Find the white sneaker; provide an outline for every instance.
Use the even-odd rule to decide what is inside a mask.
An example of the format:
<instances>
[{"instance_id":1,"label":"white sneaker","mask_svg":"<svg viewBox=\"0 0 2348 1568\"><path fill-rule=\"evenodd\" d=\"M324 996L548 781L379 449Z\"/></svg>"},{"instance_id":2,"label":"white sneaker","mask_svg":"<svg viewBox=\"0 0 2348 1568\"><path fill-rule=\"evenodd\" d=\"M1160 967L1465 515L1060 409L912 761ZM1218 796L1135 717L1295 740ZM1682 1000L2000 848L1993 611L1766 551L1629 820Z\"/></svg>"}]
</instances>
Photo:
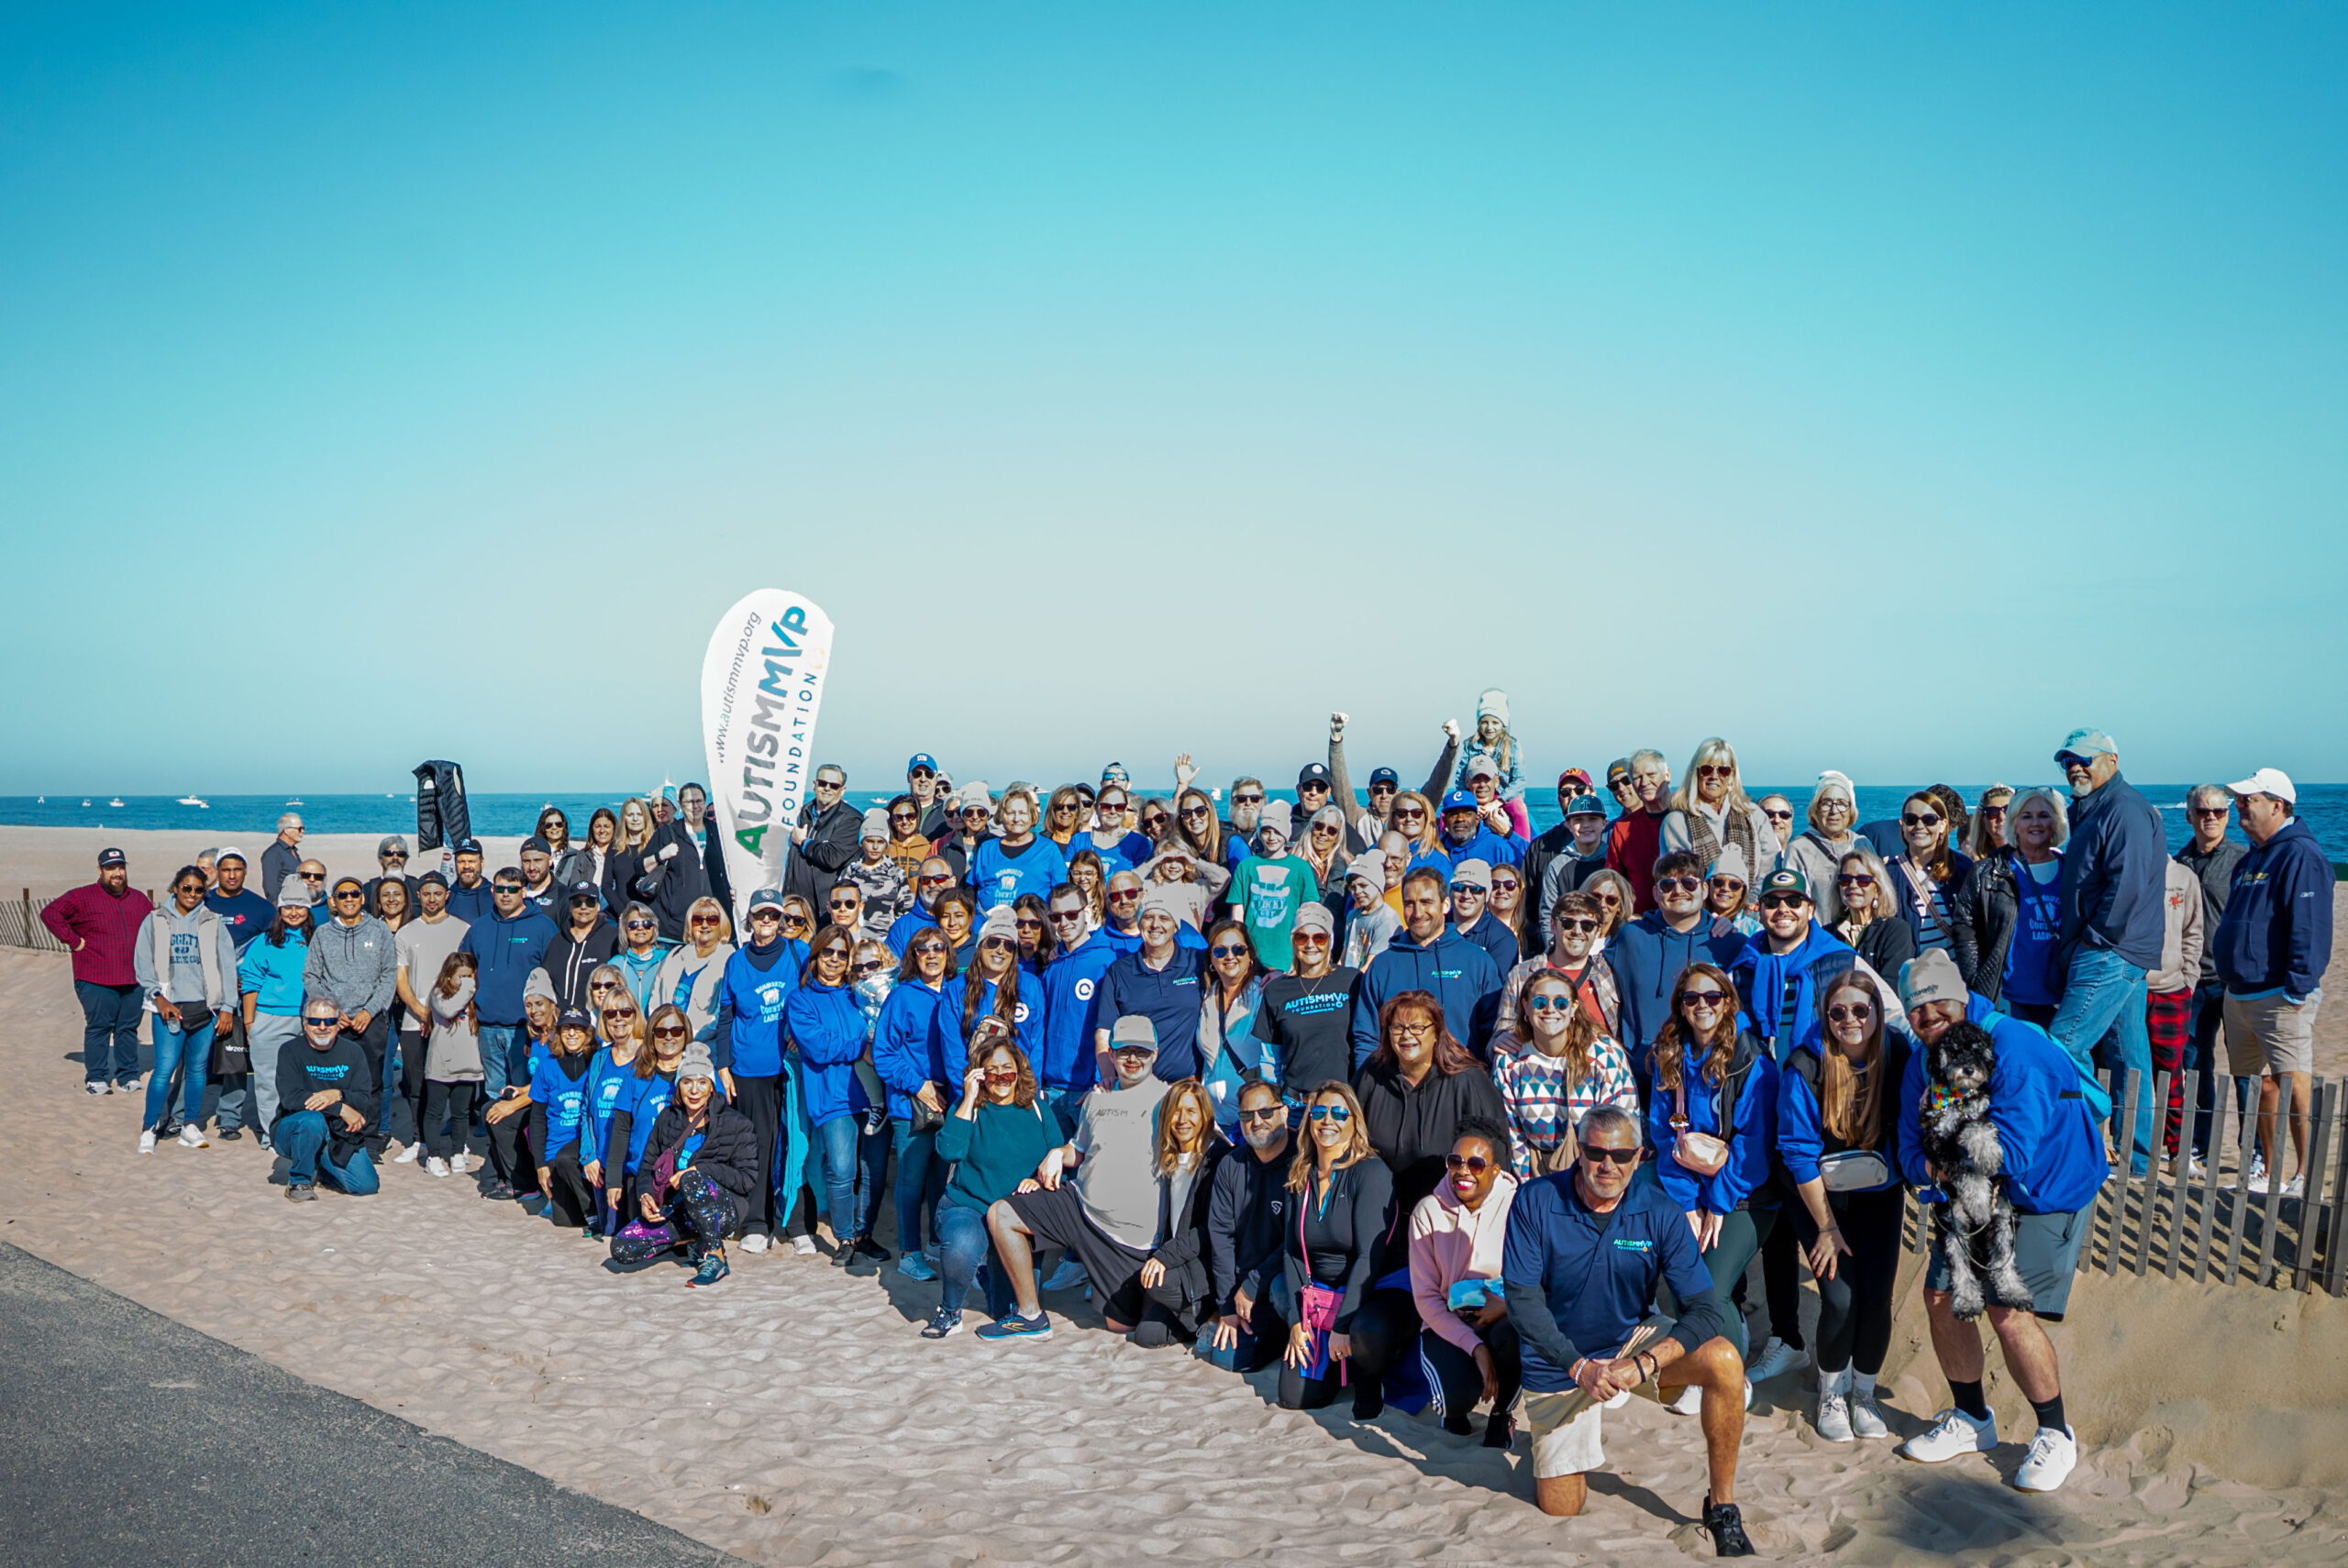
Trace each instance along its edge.
<instances>
[{"instance_id":1,"label":"white sneaker","mask_svg":"<svg viewBox=\"0 0 2348 1568\"><path fill-rule=\"evenodd\" d=\"M2188 1167L2188 1179L2196 1181L2206 1180L2207 1171L2203 1156L2197 1153L2191 1155Z\"/></svg>"},{"instance_id":2,"label":"white sneaker","mask_svg":"<svg viewBox=\"0 0 2348 1568\"><path fill-rule=\"evenodd\" d=\"M472 1156L463 1153L458 1153L449 1161L449 1168L457 1175L470 1174L473 1167Z\"/></svg>"},{"instance_id":3,"label":"white sneaker","mask_svg":"<svg viewBox=\"0 0 2348 1568\"><path fill-rule=\"evenodd\" d=\"M1853 1389L1847 1399L1851 1430L1857 1439L1877 1440L1890 1437L1890 1430L1877 1409L1872 1391L1863 1393Z\"/></svg>"},{"instance_id":4,"label":"white sneaker","mask_svg":"<svg viewBox=\"0 0 2348 1568\"><path fill-rule=\"evenodd\" d=\"M2293 1176L2281 1189L2280 1195L2283 1198L2298 1200L2304 1198L2305 1173Z\"/></svg>"},{"instance_id":5,"label":"white sneaker","mask_svg":"<svg viewBox=\"0 0 2348 1568\"><path fill-rule=\"evenodd\" d=\"M138 1143L138 1154L150 1154L154 1152L158 1141L156 1132L150 1130L141 1132Z\"/></svg>"},{"instance_id":6,"label":"white sneaker","mask_svg":"<svg viewBox=\"0 0 2348 1568\"><path fill-rule=\"evenodd\" d=\"M436 1177L447 1177L450 1173L449 1163L437 1156L429 1158L424 1165L427 1174Z\"/></svg>"},{"instance_id":7,"label":"white sneaker","mask_svg":"<svg viewBox=\"0 0 2348 1568\"><path fill-rule=\"evenodd\" d=\"M745 1253L762 1253L768 1250L770 1241L763 1232L750 1232L740 1238L740 1244Z\"/></svg>"},{"instance_id":8,"label":"white sneaker","mask_svg":"<svg viewBox=\"0 0 2348 1568\"><path fill-rule=\"evenodd\" d=\"M1748 1378L1744 1382L1743 1394L1743 1408L1749 1412L1751 1408L1754 1396L1754 1383Z\"/></svg>"},{"instance_id":9,"label":"white sneaker","mask_svg":"<svg viewBox=\"0 0 2348 1568\"><path fill-rule=\"evenodd\" d=\"M177 1142L181 1146L192 1149L203 1149L210 1147L204 1134L192 1123L183 1126Z\"/></svg>"},{"instance_id":10,"label":"white sneaker","mask_svg":"<svg viewBox=\"0 0 2348 1568\"><path fill-rule=\"evenodd\" d=\"M1815 1420L1816 1430L1823 1441L1840 1443L1853 1441L1855 1433L1848 1403L1844 1394L1838 1393L1822 1393L1819 1397Z\"/></svg>"},{"instance_id":11,"label":"white sneaker","mask_svg":"<svg viewBox=\"0 0 2348 1568\"><path fill-rule=\"evenodd\" d=\"M421 1142L406 1144L398 1154L393 1156L393 1163L401 1164L415 1164L423 1153Z\"/></svg>"},{"instance_id":12,"label":"white sneaker","mask_svg":"<svg viewBox=\"0 0 2348 1568\"><path fill-rule=\"evenodd\" d=\"M819 1248L812 1236L803 1234L792 1238L792 1251L795 1255L805 1256L817 1254Z\"/></svg>"},{"instance_id":13,"label":"white sneaker","mask_svg":"<svg viewBox=\"0 0 2348 1568\"><path fill-rule=\"evenodd\" d=\"M1701 1411L1701 1388L1690 1384L1674 1399L1666 1408L1673 1413L1683 1416L1694 1416Z\"/></svg>"},{"instance_id":14,"label":"white sneaker","mask_svg":"<svg viewBox=\"0 0 2348 1568\"><path fill-rule=\"evenodd\" d=\"M1787 1345L1773 1335L1767 1342L1762 1353L1750 1366L1748 1375L1754 1383L1764 1383L1792 1370L1800 1364L1805 1352Z\"/></svg>"},{"instance_id":15,"label":"white sneaker","mask_svg":"<svg viewBox=\"0 0 2348 1568\"><path fill-rule=\"evenodd\" d=\"M112 1093L111 1083L105 1081L85 1081L85 1093L91 1097L106 1097Z\"/></svg>"},{"instance_id":16,"label":"white sneaker","mask_svg":"<svg viewBox=\"0 0 2348 1568\"><path fill-rule=\"evenodd\" d=\"M1907 1441L1895 1451L1902 1457L1922 1463L1939 1463L1974 1452L1987 1452L1996 1448L1998 1441L1994 1411L1986 1420L1978 1420L1953 1407L1939 1413L1934 1426L1924 1433Z\"/></svg>"},{"instance_id":17,"label":"white sneaker","mask_svg":"<svg viewBox=\"0 0 2348 1568\"><path fill-rule=\"evenodd\" d=\"M2256 1189L2265 1187L2266 1174L2266 1167L2263 1154L2254 1155L2250 1169L2245 1173L2239 1173L2233 1186L2238 1188Z\"/></svg>"},{"instance_id":18,"label":"white sneaker","mask_svg":"<svg viewBox=\"0 0 2348 1568\"><path fill-rule=\"evenodd\" d=\"M2045 1493L2058 1490L2077 1465L2077 1452L2075 1436L2067 1430L2040 1428L2014 1480L2014 1486L2026 1492Z\"/></svg>"}]
</instances>

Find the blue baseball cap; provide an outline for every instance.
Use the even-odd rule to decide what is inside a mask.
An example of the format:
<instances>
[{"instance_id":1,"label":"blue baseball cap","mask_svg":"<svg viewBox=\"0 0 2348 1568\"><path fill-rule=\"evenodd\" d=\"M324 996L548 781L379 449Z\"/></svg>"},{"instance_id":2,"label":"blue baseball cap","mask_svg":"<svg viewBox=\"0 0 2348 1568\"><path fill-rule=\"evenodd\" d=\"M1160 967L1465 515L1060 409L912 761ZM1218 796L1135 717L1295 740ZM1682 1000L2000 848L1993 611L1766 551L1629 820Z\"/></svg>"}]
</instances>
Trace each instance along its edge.
<instances>
[{"instance_id":1,"label":"blue baseball cap","mask_svg":"<svg viewBox=\"0 0 2348 1568\"><path fill-rule=\"evenodd\" d=\"M1455 790L1443 796L1440 811L1446 813L1455 810L1480 811L1479 804L1473 794L1464 790Z\"/></svg>"},{"instance_id":2,"label":"blue baseball cap","mask_svg":"<svg viewBox=\"0 0 2348 1568\"><path fill-rule=\"evenodd\" d=\"M2073 730L2065 739L2055 756L2058 765L2066 754L2088 758L2098 755L2117 755L2116 745L2105 733L2092 727Z\"/></svg>"},{"instance_id":3,"label":"blue baseball cap","mask_svg":"<svg viewBox=\"0 0 2348 1568\"><path fill-rule=\"evenodd\" d=\"M1399 788L1399 778L1395 770L1390 767L1380 767L1373 770L1368 778L1369 787L1374 787L1383 784Z\"/></svg>"},{"instance_id":4,"label":"blue baseball cap","mask_svg":"<svg viewBox=\"0 0 2348 1568\"><path fill-rule=\"evenodd\" d=\"M925 753L918 753L912 756L907 764L905 771L909 774L920 769L926 769L935 775L938 770L938 767L934 756Z\"/></svg>"},{"instance_id":5,"label":"blue baseball cap","mask_svg":"<svg viewBox=\"0 0 2348 1568\"><path fill-rule=\"evenodd\" d=\"M762 889L752 893L748 903L748 911L755 911L762 908L771 908L781 911L784 907L783 896L779 889Z\"/></svg>"},{"instance_id":6,"label":"blue baseball cap","mask_svg":"<svg viewBox=\"0 0 2348 1568\"><path fill-rule=\"evenodd\" d=\"M1575 796L1567 805L1565 813L1568 817L1576 815L1594 815L1603 819L1606 815L1606 808L1602 801L1595 794L1586 793Z\"/></svg>"}]
</instances>

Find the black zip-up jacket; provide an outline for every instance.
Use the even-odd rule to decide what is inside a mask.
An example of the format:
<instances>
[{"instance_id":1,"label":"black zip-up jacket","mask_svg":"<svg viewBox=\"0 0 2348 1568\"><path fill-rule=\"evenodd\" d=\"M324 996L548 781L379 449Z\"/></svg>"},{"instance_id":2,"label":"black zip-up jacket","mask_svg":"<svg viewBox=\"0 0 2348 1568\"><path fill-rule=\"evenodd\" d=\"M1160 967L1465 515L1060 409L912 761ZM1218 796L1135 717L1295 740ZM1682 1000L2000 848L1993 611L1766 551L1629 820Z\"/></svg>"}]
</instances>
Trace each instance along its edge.
<instances>
[{"instance_id":1,"label":"black zip-up jacket","mask_svg":"<svg viewBox=\"0 0 2348 1568\"><path fill-rule=\"evenodd\" d=\"M2004 969L2018 918L2019 900L2013 864L2018 853L2012 846L2001 846L1976 860L1950 900L1951 933L1955 959L1969 989L1994 1004L1999 999ZM1896 984L1896 972L1887 972Z\"/></svg>"},{"instance_id":2,"label":"black zip-up jacket","mask_svg":"<svg viewBox=\"0 0 2348 1568\"><path fill-rule=\"evenodd\" d=\"M1507 1125L1506 1110L1490 1072L1474 1066L1450 1076L1433 1069L1414 1088L1392 1068L1366 1065L1355 1082L1371 1146L1392 1172L1394 1202L1399 1212L1407 1217L1445 1176L1444 1160L1455 1145L1458 1122L1467 1115L1478 1113ZM1407 1261L1399 1249L1393 1264L1380 1263L1380 1274Z\"/></svg>"},{"instance_id":3,"label":"black zip-up jacket","mask_svg":"<svg viewBox=\"0 0 2348 1568\"><path fill-rule=\"evenodd\" d=\"M560 922L558 935L548 950L543 965L554 988L559 1009L589 1009L588 983L595 967L611 961L619 949L619 932L614 922L600 915L583 938L575 933L567 918Z\"/></svg>"},{"instance_id":4,"label":"black zip-up jacket","mask_svg":"<svg viewBox=\"0 0 2348 1568\"><path fill-rule=\"evenodd\" d=\"M692 1166L703 1172L714 1184L739 1202L746 1201L756 1189L760 1175L755 1130L745 1115L713 1097L704 1140L692 1159ZM687 1135L688 1114L681 1100L672 1099L657 1117L639 1165L639 1177L647 1183L667 1152L681 1145Z\"/></svg>"},{"instance_id":5,"label":"black zip-up jacket","mask_svg":"<svg viewBox=\"0 0 2348 1568\"><path fill-rule=\"evenodd\" d=\"M1179 1291L1194 1315L1221 1309L1213 1304L1208 1252L1207 1229L1214 1183L1230 1154L1230 1146L1218 1136L1210 1136L1201 1169L1192 1182L1180 1213L1172 1212L1171 1187L1161 1180L1159 1195L1159 1233L1164 1239L1151 1254L1168 1272L1160 1289Z\"/></svg>"},{"instance_id":6,"label":"black zip-up jacket","mask_svg":"<svg viewBox=\"0 0 2348 1568\"><path fill-rule=\"evenodd\" d=\"M862 812L844 798L828 810L817 814L812 800L802 807L801 824L811 829L804 844L792 845L786 864L784 889L808 898L820 917L827 906L828 895L841 870L858 857Z\"/></svg>"},{"instance_id":7,"label":"black zip-up jacket","mask_svg":"<svg viewBox=\"0 0 2348 1568\"><path fill-rule=\"evenodd\" d=\"M1269 1163L1259 1159L1252 1148L1235 1148L1216 1165L1205 1224L1211 1285L1217 1314L1232 1312L1234 1293L1244 1286L1253 1301L1264 1301L1271 1279L1283 1266L1283 1227L1294 1214L1286 1183L1295 1147L1294 1136Z\"/></svg>"},{"instance_id":8,"label":"black zip-up jacket","mask_svg":"<svg viewBox=\"0 0 2348 1568\"><path fill-rule=\"evenodd\" d=\"M647 903L655 912L660 936L671 944L684 940L686 913L692 902L709 893L700 851L681 822L673 821L656 829L639 856L623 869L628 878L625 886L628 897ZM664 862L660 855L672 846L677 852Z\"/></svg>"}]
</instances>

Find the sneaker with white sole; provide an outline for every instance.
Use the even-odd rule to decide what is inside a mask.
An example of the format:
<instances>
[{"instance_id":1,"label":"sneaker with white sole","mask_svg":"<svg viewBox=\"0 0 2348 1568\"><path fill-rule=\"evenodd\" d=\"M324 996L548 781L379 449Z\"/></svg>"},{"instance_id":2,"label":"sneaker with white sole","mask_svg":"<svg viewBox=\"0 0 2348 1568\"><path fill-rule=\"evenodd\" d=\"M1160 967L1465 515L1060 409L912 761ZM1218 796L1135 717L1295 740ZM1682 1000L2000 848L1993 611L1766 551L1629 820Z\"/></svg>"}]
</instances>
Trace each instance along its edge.
<instances>
[{"instance_id":1,"label":"sneaker with white sole","mask_svg":"<svg viewBox=\"0 0 2348 1568\"><path fill-rule=\"evenodd\" d=\"M795 1255L803 1256L816 1255L819 1250L814 1237L803 1234L792 1238L792 1250Z\"/></svg>"},{"instance_id":2,"label":"sneaker with white sole","mask_svg":"<svg viewBox=\"0 0 2348 1568\"><path fill-rule=\"evenodd\" d=\"M1074 1289L1090 1284L1090 1277L1083 1266L1072 1257L1065 1257L1050 1277L1045 1281L1041 1288L1047 1292Z\"/></svg>"},{"instance_id":3,"label":"sneaker with white sole","mask_svg":"<svg viewBox=\"0 0 2348 1568\"><path fill-rule=\"evenodd\" d=\"M1955 1407L1941 1411L1930 1430L1908 1441L1896 1451L1901 1457L1922 1463L1940 1463L1969 1453L1992 1452L1999 1443L1994 1413L1979 1421Z\"/></svg>"},{"instance_id":4,"label":"sneaker with white sole","mask_svg":"<svg viewBox=\"0 0 2348 1568\"><path fill-rule=\"evenodd\" d=\"M905 1278L925 1282L934 1280L937 1277L936 1270L918 1251L906 1251L897 1261L897 1272Z\"/></svg>"},{"instance_id":5,"label":"sneaker with white sole","mask_svg":"<svg viewBox=\"0 0 2348 1568\"><path fill-rule=\"evenodd\" d=\"M85 1081L85 1093L91 1097L105 1097L110 1095L112 1091L110 1084L103 1081Z\"/></svg>"},{"instance_id":6,"label":"sneaker with white sole","mask_svg":"<svg viewBox=\"0 0 2348 1568\"><path fill-rule=\"evenodd\" d=\"M449 1162L437 1156L433 1156L425 1161L425 1168L427 1174L436 1177L445 1177L450 1175L450 1167Z\"/></svg>"},{"instance_id":7,"label":"sneaker with white sole","mask_svg":"<svg viewBox=\"0 0 2348 1568\"><path fill-rule=\"evenodd\" d=\"M2040 1428L2014 1480L2014 1486L2026 1492L2047 1493L2059 1489L2077 1464L2077 1452L2075 1437L2068 1429Z\"/></svg>"},{"instance_id":8,"label":"sneaker with white sole","mask_svg":"<svg viewBox=\"0 0 2348 1568\"><path fill-rule=\"evenodd\" d=\"M2290 1179L2280 1190L2280 1197L2286 1199L2298 1200L2303 1199L2305 1195L2305 1175L2303 1171Z\"/></svg>"},{"instance_id":9,"label":"sneaker with white sole","mask_svg":"<svg viewBox=\"0 0 2348 1568\"><path fill-rule=\"evenodd\" d=\"M1853 1390L1847 1397L1851 1429L1856 1438L1864 1440L1878 1440L1891 1436L1890 1430L1877 1408L1872 1391L1863 1392Z\"/></svg>"},{"instance_id":10,"label":"sneaker with white sole","mask_svg":"<svg viewBox=\"0 0 2348 1568\"><path fill-rule=\"evenodd\" d=\"M1681 1393L1667 1404L1667 1408L1673 1413L1683 1416L1693 1416L1700 1413L1702 1391L1698 1386L1690 1385L1682 1389Z\"/></svg>"},{"instance_id":11,"label":"sneaker with white sole","mask_svg":"<svg viewBox=\"0 0 2348 1568\"><path fill-rule=\"evenodd\" d=\"M203 1149L210 1147L204 1134L191 1122L183 1128L177 1140L179 1146L193 1149Z\"/></svg>"},{"instance_id":12,"label":"sneaker with white sole","mask_svg":"<svg viewBox=\"0 0 2348 1568\"><path fill-rule=\"evenodd\" d=\"M1845 1396L1838 1392L1822 1394L1819 1397L1814 1426L1820 1437L1826 1441L1841 1443L1853 1441L1855 1437L1849 1404Z\"/></svg>"},{"instance_id":13,"label":"sneaker with white sole","mask_svg":"<svg viewBox=\"0 0 2348 1568\"><path fill-rule=\"evenodd\" d=\"M412 1143L403 1147L401 1153L394 1156L392 1163L402 1164L415 1164L423 1154L423 1148L420 1143Z\"/></svg>"},{"instance_id":14,"label":"sneaker with white sole","mask_svg":"<svg viewBox=\"0 0 2348 1568\"><path fill-rule=\"evenodd\" d=\"M449 1162L449 1168L454 1174L460 1175L470 1174L474 1167L473 1157L462 1152L454 1155Z\"/></svg>"},{"instance_id":15,"label":"sneaker with white sole","mask_svg":"<svg viewBox=\"0 0 2348 1568\"><path fill-rule=\"evenodd\" d=\"M1800 1366L1805 1358L1805 1351L1789 1346L1773 1336L1767 1343L1762 1353L1750 1366L1748 1375L1754 1383L1765 1383Z\"/></svg>"},{"instance_id":16,"label":"sneaker with white sole","mask_svg":"<svg viewBox=\"0 0 2348 1568\"><path fill-rule=\"evenodd\" d=\"M138 1135L137 1153L140 1154L151 1154L155 1150L158 1140L157 1133L152 1130L145 1130Z\"/></svg>"},{"instance_id":17,"label":"sneaker with white sole","mask_svg":"<svg viewBox=\"0 0 2348 1568\"><path fill-rule=\"evenodd\" d=\"M959 1309L941 1305L936 1310L929 1323L920 1331L923 1338L933 1340L942 1340L958 1331L962 1325L962 1315Z\"/></svg>"},{"instance_id":18,"label":"sneaker with white sole","mask_svg":"<svg viewBox=\"0 0 2348 1568\"><path fill-rule=\"evenodd\" d=\"M743 1236L740 1241L740 1245L746 1253L761 1253L768 1250L770 1244L770 1238L762 1232L751 1232Z\"/></svg>"},{"instance_id":19,"label":"sneaker with white sole","mask_svg":"<svg viewBox=\"0 0 2348 1568\"><path fill-rule=\"evenodd\" d=\"M2254 1155L2250 1169L2244 1173L2239 1173L2233 1186L2243 1189L2263 1189L2265 1184L2266 1167L2263 1154Z\"/></svg>"}]
</instances>

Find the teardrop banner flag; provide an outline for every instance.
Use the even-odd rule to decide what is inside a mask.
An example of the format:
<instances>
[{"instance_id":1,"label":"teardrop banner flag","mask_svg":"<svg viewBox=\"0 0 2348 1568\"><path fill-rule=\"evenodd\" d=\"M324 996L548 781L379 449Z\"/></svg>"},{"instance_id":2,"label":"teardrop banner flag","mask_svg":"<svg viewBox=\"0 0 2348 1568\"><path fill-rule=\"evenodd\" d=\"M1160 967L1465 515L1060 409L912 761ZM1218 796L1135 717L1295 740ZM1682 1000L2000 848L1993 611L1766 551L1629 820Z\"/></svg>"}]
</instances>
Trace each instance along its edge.
<instances>
[{"instance_id":1,"label":"teardrop banner flag","mask_svg":"<svg viewBox=\"0 0 2348 1568\"><path fill-rule=\"evenodd\" d=\"M748 899L759 889L781 889L791 838L815 766L812 742L834 637L833 623L821 609L796 593L770 589L754 591L730 608L713 634L703 663L703 706L711 795L738 930L746 923Z\"/></svg>"}]
</instances>

